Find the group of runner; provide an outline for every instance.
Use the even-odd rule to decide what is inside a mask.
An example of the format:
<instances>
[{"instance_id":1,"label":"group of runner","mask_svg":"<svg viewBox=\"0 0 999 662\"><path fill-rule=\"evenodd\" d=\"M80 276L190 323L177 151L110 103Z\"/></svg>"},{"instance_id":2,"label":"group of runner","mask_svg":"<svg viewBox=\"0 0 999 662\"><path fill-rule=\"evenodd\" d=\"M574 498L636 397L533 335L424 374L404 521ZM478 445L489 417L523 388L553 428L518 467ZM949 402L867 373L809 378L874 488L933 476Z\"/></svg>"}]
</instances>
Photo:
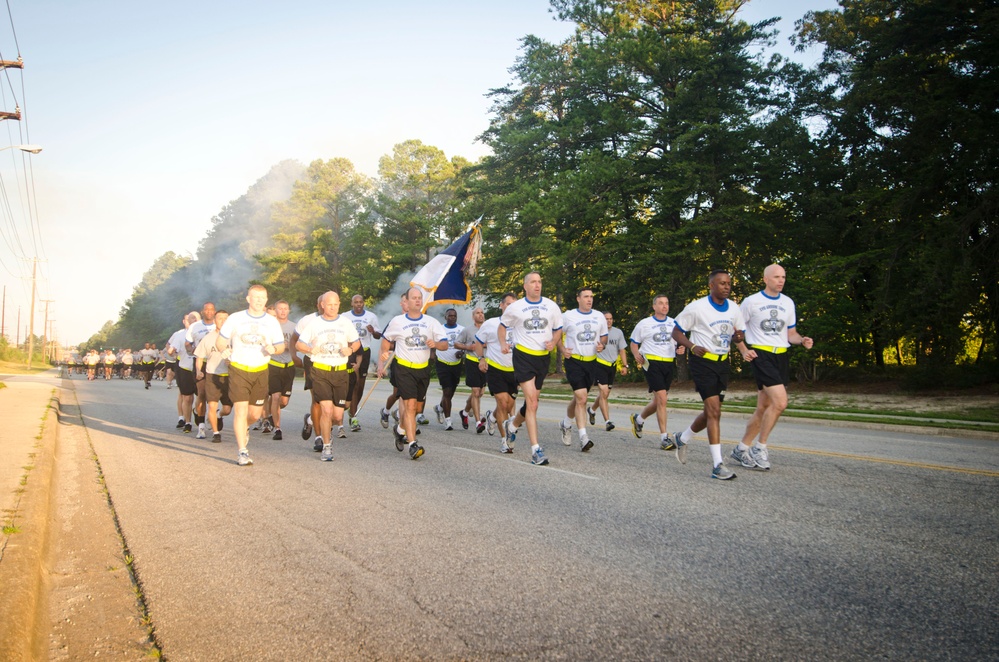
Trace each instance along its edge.
<instances>
[{"instance_id":1,"label":"group of runner","mask_svg":"<svg viewBox=\"0 0 999 662\"><path fill-rule=\"evenodd\" d=\"M595 447L588 430L601 412L607 432L615 428L607 401L617 373L629 371L629 353L646 380L651 399L645 409L630 416L633 435L641 438L646 420L654 416L660 432L660 446L685 463L692 436L706 429L712 461L711 477L726 480L736 476L723 462L720 443L720 416L729 377L729 353L734 345L751 366L758 385L757 407L730 458L743 468L770 469L766 440L787 404L788 348L796 343L810 349L814 341L797 333L794 302L782 293L787 275L776 263L763 272L764 288L738 305L730 299L731 275L723 269L710 272L708 296L689 303L675 319L669 316L669 298L663 293L652 297L652 314L638 323L628 338L614 325L613 315L593 309L593 290L585 286L577 292L577 308L565 311L542 293L542 277L535 271L524 276L522 298L509 291L500 297L500 316L487 320L481 307L473 310L473 327L460 326L454 308L447 309L443 323L423 313L423 293L411 287L400 299L401 311L380 330L378 316L366 309L362 295L353 296L349 311L341 314L339 293L328 291L317 299L317 310L295 323L289 321L290 306L284 300L267 309L267 289L257 284L248 289L246 310L230 315L209 303L183 317L184 326L169 339L165 351L175 361L178 387L178 428L220 441L224 415L232 414L240 466L253 464L248 452L249 424L282 440L281 411L290 401L296 368L303 368L312 401L301 432L324 461L332 461L332 438L346 438L345 416L352 432L361 431L357 413L370 367L373 343L379 339L377 377L389 373L393 391L379 415L384 428L391 424L397 450L416 460L426 452L416 441L431 380L431 360L443 395L433 410L445 431L454 430L452 401L463 376L470 393L458 414L464 430L474 421L476 433L501 431L500 452L513 454L521 426L526 426L532 464L550 464L538 438L538 398L549 372L551 351L560 351L573 395L558 426L564 445L573 445L573 428L581 453ZM677 356L686 352L693 385L703 401L703 409L686 430L670 433L667 429L667 401ZM486 388L496 403L483 413L481 400ZM598 393L591 405L589 395L595 385Z\"/></svg>"}]
</instances>

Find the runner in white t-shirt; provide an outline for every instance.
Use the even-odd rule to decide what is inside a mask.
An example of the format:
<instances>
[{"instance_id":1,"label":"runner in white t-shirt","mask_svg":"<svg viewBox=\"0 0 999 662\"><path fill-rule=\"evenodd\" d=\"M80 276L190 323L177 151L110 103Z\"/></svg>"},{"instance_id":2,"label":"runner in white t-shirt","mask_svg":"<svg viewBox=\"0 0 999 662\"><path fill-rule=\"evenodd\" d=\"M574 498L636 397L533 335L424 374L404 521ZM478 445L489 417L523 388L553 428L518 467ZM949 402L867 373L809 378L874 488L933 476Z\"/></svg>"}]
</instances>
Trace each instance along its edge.
<instances>
[{"instance_id":1,"label":"runner in white t-shirt","mask_svg":"<svg viewBox=\"0 0 999 662\"><path fill-rule=\"evenodd\" d=\"M247 297L248 309L231 315L220 330L216 345L229 361L229 394L233 404L233 424L238 446L237 464L241 466L253 465L247 450L248 434L248 417L257 420L261 415L268 388L268 378L267 369L270 356L281 353L284 349L284 340L281 328L276 318L266 313L267 291L262 285L256 284L249 288Z\"/></svg>"},{"instance_id":2,"label":"runner in white t-shirt","mask_svg":"<svg viewBox=\"0 0 999 662\"><path fill-rule=\"evenodd\" d=\"M525 297L508 306L501 318L501 324L512 331L515 344L513 348L509 347L504 334L500 334L499 341L503 353L512 352L515 377L525 396L525 418L532 447L532 464L547 465L549 461L539 443L537 424L537 415L539 394L548 373L550 354L558 345L562 334L562 315L559 306L552 300L541 296L542 280L538 272L530 272L525 276L523 285Z\"/></svg>"},{"instance_id":3,"label":"runner in white t-shirt","mask_svg":"<svg viewBox=\"0 0 999 662\"><path fill-rule=\"evenodd\" d=\"M689 371L703 403L703 411L685 431L674 435L677 458L682 463L686 462L687 446L695 433L707 429L713 467L711 477L723 480L735 479L735 474L723 465L720 442L720 421L721 407L728 384L730 347L735 343L746 358L748 350L744 342L745 323L737 303L729 299L732 280L727 270L713 270L709 276L710 294L687 305L676 318L672 337L689 352Z\"/></svg>"},{"instance_id":4,"label":"runner in white t-shirt","mask_svg":"<svg viewBox=\"0 0 999 662\"><path fill-rule=\"evenodd\" d=\"M794 301L782 294L786 279L785 269L776 264L771 264L765 270L763 276L765 286L763 290L745 299L742 304L741 311L746 323L746 342L751 349L746 355L750 360L758 388L757 406L747 425L742 439L730 455L744 467L767 470L771 468L767 448L767 440L788 402L786 387L790 380L789 347L795 344L811 349L814 343L812 338L801 336L796 327L797 322ZM758 441L753 447L749 446L758 435Z\"/></svg>"}]
</instances>

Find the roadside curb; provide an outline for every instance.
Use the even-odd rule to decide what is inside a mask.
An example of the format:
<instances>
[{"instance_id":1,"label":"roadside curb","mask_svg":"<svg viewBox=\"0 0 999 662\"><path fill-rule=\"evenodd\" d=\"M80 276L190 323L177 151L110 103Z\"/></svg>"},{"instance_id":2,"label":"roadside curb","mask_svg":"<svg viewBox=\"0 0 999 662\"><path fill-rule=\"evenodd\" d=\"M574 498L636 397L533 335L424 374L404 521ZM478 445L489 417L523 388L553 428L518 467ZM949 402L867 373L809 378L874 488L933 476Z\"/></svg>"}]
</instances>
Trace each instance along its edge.
<instances>
[{"instance_id":1,"label":"roadside curb","mask_svg":"<svg viewBox=\"0 0 999 662\"><path fill-rule=\"evenodd\" d=\"M48 572L46 566L51 540L50 534L52 490L60 412L60 390L57 386L47 405L40 438L33 446L36 451L33 468L27 475L24 494L15 518L23 530L9 538L3 553L3 566L0 570L4 588L0 595L0 646L4 659L13 661L47 659L48 605ZM49 416L49 409L55 418Z\"/></svg>"}]
</instances>

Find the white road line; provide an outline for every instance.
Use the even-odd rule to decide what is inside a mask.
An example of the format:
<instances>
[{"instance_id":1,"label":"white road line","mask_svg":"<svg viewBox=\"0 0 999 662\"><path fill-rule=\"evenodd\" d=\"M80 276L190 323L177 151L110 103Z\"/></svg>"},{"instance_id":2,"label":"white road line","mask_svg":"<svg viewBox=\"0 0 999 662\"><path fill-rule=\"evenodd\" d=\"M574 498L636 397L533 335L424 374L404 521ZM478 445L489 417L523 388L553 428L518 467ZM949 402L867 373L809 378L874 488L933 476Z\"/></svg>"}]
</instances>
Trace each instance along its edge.
<instances>
[{"instance_id":1,"label":"white road line","mask_svg":"<svg viewBox=\"0 0 999 662\"><path fill-rule=\"evenodd\" d=\"M488 453L468 448L452 446L453 449L481 455L491 459L503 461L515 461L521 464L528 464L528 466L535 466L527 463L510 458L498 453ZM549 465L548 466L540 467L546 471L552 471L592 480L600 480L599 477L579 473L556 468Z\"/></svg>"}]
</instances>

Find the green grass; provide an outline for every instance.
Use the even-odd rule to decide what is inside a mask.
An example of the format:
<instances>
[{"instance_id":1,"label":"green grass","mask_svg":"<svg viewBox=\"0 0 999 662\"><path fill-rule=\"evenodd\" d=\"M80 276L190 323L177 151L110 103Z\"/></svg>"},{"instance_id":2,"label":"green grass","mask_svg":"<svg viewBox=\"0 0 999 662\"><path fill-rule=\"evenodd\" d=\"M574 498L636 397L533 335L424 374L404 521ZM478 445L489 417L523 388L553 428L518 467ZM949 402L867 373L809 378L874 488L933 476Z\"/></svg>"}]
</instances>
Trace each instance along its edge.
<instances>
[{"instance_id":1,"label":"green grass","mask_svg":"<svg viewBox=\"0 0 999 662\"><path fill-rule=\"evenodd\" d=\"M939 409L916 411L886 407L883 402L874 402L867 406L863 397L834 398L809 395L796 395L792 393L789 398L789 408L784 412L783 417L828 420L846 420L867 423L905 425L951 429L999 431L999 409L980 406L957 407L953 409ZM757 396L734 394L726 397L724 410L748 413L756 408ZM571 397L569 385L550 378L545 385L543 398L568 401ZM634 406L648 402L648 395L638 390L626 395L616 390L612 392L611 403L620 406ZM670 400L669 409L699 411L702 407L698 401ZM945 419L936 422L928 419Z\"/></svg>"},{"instance_id":2,"label":"green grass","mask_svg":"<svg viewBox=\"0 0 999 662\"><path fill-rule=\"evenodd\" d=\"M13 525L5 525L2 529L3 535L11 535L16 534L21 532L20 527Z\"/></svg>"}]
</instances>

